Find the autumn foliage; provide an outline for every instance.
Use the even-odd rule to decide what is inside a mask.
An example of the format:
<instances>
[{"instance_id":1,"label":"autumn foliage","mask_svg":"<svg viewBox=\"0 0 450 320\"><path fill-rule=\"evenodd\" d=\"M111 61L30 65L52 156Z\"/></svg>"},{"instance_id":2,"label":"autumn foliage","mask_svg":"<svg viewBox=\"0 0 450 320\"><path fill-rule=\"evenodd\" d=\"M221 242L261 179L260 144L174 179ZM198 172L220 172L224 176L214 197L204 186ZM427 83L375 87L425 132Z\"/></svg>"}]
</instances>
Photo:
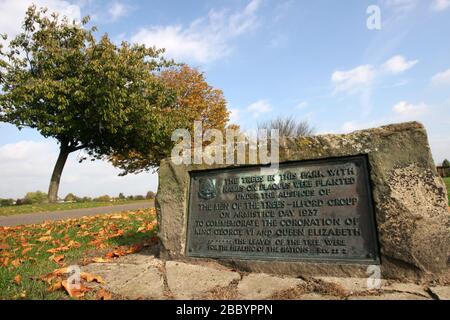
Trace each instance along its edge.
<instances>
[{"instance_id":1,"label":"autumn foliage","mask_svg":"<svg viewBox=\"0 0 450 320\"><path fill-rule=\"evenodd\" d=\"M0 227L0 299L62 299L67 298L110 299L112 295L104 290L96 290L90 283L104 283L104 279L98 275L81 272L81 286L76 290L68 284L71 264L82 266L93 262L98 263L110 262L119 257L137 252L156 243L155 233L157 225L155 217L155 208L114 214L86 217L26 226L6 227Z\"/></svg>"},{"instance_id":2,"label":"autumn foliage","mask_svg":"<svg viewBox=\"0 0 450 320\"><path fill-rule=\"evenodd\" d=\"M161 110L162 114L177 120L180 125L179 128L187 129L193 131L194 125L194 121L201 121L203 132L209 129L216 129L224 131L227 126L229 119L229 112L227 109L227 103L222 90L215 88L208 84L203 73L198 70L187 65L181 65L162 70L159 77L167 88L172 89L176 97L175 103L168 107ZM157 154L154 150L150 153L144 154L137 151L129 150L126 152L116 152L111 158L111 162L117 167L123 169L123 175L129 173L136 173L157 167L162 159L170 155L171 148L166 148L165 152ZM170 135L164 139L170 140ZM168 144L172 147L172 143Z\"/></svg>"}]
</instances>

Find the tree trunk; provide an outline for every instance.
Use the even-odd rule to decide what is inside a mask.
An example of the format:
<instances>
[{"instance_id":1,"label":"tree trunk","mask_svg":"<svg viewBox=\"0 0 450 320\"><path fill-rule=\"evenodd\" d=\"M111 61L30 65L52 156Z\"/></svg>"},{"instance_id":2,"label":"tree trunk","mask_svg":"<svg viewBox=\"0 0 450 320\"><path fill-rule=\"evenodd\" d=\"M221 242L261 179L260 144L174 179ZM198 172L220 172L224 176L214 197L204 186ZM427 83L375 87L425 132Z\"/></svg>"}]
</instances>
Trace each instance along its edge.
<instances>
[{"instance_id":1,"label":"tree trunk","mask_svg":"<svg viewBox=\"0 0 450 320\"><path fill-rule=\"evenodd\" d=\"M48 194L48 200L51 204L52 203L56 202L58 198L58 191L61 177L63 169L67 160L68 156L70 152L68 150L66 146L61 145L60 152L56 163L53 172L50 182L50 184Z\"/></svg>"}]
</instances>

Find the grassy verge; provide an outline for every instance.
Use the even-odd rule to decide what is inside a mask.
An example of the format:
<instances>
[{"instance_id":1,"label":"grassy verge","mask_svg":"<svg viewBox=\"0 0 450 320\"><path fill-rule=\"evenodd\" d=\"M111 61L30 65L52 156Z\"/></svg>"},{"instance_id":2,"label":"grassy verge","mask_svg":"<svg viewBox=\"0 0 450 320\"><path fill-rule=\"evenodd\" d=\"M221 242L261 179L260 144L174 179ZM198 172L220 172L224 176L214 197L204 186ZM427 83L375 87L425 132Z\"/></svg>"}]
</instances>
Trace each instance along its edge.
<instances>
[{"instance_id":1,"label":"grassy verge","mask_svg":"<svg viewBox=\"0 0 450 320\"><path fill-rule=\"evenodd\" d=\"M10 206L0 207L0 216L4 216L20 214L33 213L64 210L81 209L109 206L137 203L138 203L146 200L118 200L120 201L108 202L93 202L67 203L50 203L30 205Z\"/></svg>"},{"instance_id":2,"label":"grassy verge","mask_svg":"<svg viewBox=\"0 0 450 320\"><path fill-rule=\"evenodd\" d=\"M446 177L445 179L444 177L445 186L446 184L448 195L448 199L449 205L450 207L450 177Z\"/></svg>"},{"instance_id":3,"label":"grassy verge","mask_svg":"<svg viewBox=\"0 0 450 320\"><path fill-rule=\"evenodd\" d=\"M50 273L57 269L72 265L81 265L98 260L108 261L118 256L135 252L155 241L156 224L154 208L114 214L80 218L35 225L11 227L0 227L0 299L71 299L64 289L50 290L58 279L43 280L42 276ZM83 298L90 299L95 299L95 294L90 292Z\"/></svg>"}]
</instances>

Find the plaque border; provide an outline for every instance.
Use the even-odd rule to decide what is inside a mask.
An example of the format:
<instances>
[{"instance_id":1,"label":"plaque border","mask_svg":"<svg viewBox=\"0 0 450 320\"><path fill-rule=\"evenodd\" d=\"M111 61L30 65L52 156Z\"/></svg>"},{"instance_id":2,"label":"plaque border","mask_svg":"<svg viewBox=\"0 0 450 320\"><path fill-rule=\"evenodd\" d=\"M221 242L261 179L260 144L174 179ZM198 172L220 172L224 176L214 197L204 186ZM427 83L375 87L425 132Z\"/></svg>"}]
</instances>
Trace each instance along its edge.
<instances>
[{"instance_id":1,"label":"plaque border","mask_svg":"<svg viewBox=\"0 0 450 320\"><path fill-rule=\"evenodd\" d=\"M189 179L187 194L186 234L185 245L185 255L190 258L200 258L222 260L240 260L260 262L274 261L286 263L311 263L351 265L381 265L381 256L376 217L374 206L372 184L370 177L371 169L368 154L358 154L359 155L329 157L317 159L295 160L284 161L279 163L279 167L286 166L292 166L296 164L304 165L307 164L319 164L334 161L362 160L362 164L365 169L364 178L364 182L368 195L368 211L370 216L367 221L369 222L370 235L374 242L372 255L373 253L374 258L361 259L343 258L328 258L305 257L294 258L272 257L268 256L262 257L246 256L235 256L215 254L195 254L189 252L188 243L190 230L189 225L191 194L192 186L195 174L206 175L211 172L217 171L222 172L233 171L237 169L262 168L269 168L271 164L264 164L226 165L224 167L205 169L194 169L188 171Z\"/></svg>"}]
</instances>

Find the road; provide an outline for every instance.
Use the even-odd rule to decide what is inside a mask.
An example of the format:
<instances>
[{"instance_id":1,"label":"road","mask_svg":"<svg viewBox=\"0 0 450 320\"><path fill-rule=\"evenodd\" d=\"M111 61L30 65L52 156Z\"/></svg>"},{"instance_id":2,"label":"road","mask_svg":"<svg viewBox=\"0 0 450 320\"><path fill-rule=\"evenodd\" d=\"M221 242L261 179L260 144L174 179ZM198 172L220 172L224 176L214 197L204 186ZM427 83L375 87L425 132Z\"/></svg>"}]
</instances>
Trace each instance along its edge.
<instances>
[{"instance_id":1,"label":"road","mask_svg":"<svg viewBox=\"0 0 450 320\"><path fill-rule=\"evenodd\" d=\"M49 221L62 220L72 218L77 218L85 216L91 216L101 214L106 214L143 208L154 207L154 201L146 201L144 202L111 206L81 209L76 209L59 211L35 213L14 215L10 216L0 216L0 226L15 226L25 224L37 224L42 223L45 221Z\"/></svg>"}]
</instances>

